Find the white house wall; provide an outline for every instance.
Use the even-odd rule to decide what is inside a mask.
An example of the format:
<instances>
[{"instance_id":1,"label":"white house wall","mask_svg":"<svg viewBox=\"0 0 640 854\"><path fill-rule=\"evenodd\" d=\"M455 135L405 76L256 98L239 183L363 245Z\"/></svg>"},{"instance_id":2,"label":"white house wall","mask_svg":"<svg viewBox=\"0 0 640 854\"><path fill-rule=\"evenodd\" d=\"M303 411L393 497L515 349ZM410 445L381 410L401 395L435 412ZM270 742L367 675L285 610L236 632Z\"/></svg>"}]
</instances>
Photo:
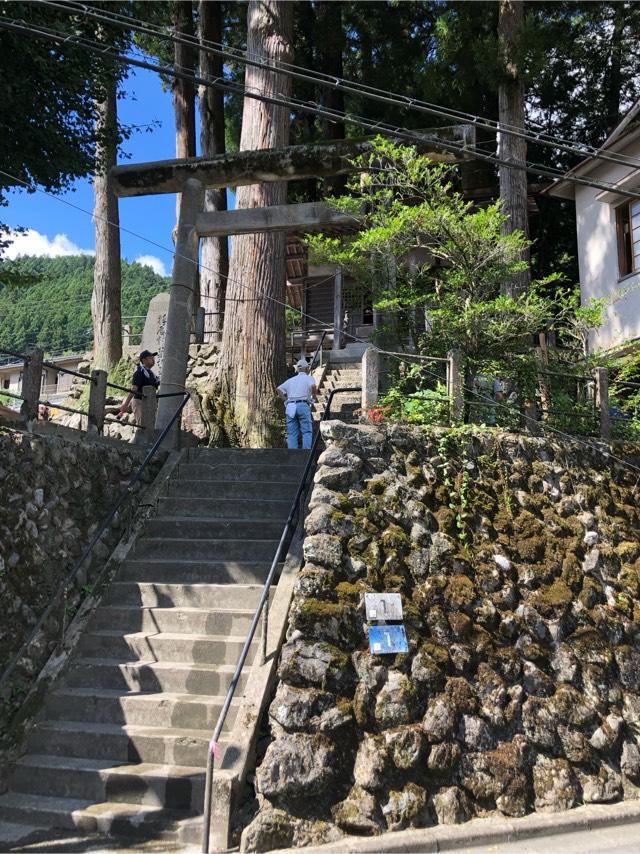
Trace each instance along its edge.
<instances>
[{"instance_id":1,"label":"white house wall","mask_svg":"<svg viewBox=\"0 0 640 854\"><path fill-rule=\"evenodd\" d=\"M586 304L592 298L613 297L627 293L607 308L603 325L590 336L589 349L593 352L612 349L632 339L640 338L640 272L620 278L618 260L617 234L615 207L624 200L621 196L615 203L600 201L596 198L602 190L577 185L575 193L578 251L582 305ZM589 176L614 184L628 174L628 167L607 163L598 166ZM624 154L640 157L640 142L624 149Z\"/></svg>"}]
</instances>

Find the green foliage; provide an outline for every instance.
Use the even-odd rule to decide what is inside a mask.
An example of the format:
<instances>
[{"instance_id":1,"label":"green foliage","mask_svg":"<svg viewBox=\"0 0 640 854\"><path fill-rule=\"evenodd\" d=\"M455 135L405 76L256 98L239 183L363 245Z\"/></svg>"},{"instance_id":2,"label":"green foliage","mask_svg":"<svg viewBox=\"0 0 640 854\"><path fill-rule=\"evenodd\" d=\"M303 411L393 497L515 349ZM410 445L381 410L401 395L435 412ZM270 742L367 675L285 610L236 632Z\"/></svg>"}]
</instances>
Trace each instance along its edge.
<instances>
[{"instance_id":1,"label":"green foliage","mask_svg":"<svg viewBox=\"0 0 640 854\"><path fill-rule=\"evenodd\" d=\"M21 350L29 343L36 343L49 352L82 351L90 347L92 325L90 304L93 281L94 258L88 256L71 256L56 258L34 257L21 257L13 261L0 261L0 345L9 349ZM167 288L167 280L159 276L149 267L122 261L122 293L123 317L142 316L130 321L133 333L142 331L146 311L151 297ZM14 284L16 276L34 283L18 286Z\"/></svg>"},{"instance_id":2,"label":"green foliage","mask_svg":"<svg viewBox=\"0 0 640 854\"><path fill-rule=\"evenodd\" d=\"M420 351L441 355L451 348L459 349L471 359L522 349L525 337L548 324L552 315L550 302L537 286L518 299L500 294L501 285L526 266L520 254L527 241L519 231L504 236L501 232L505 219L498 202L478 210L452 188L452 168L433 164L413 147L397 145L377 138L374 151L355 160L362 173L348 182L351 195L331 200L337 208L358 218L363 228L358 234L335 239L313 234L307 237L313 260L337 265L359 282L365 282L370 289L375 307L390 318L388 332L401 340L408 332L414 341L420 339ZM428 329L421 334L416 309L428 310ZM410 264L405 261L409 251L422 250L423 260Z\"/></svg>"},{"instance_id":3,"label":"green foliage","mask_svg":"<svg viewBox=\"0 0 640 854\"><path fill-rule=\"evenodd\" d=\"M0 161L3 170L30 184L36 184L52 192L69 188L75 179L90 174L94 168L96 137L94 104L103 94L108 80L118 80L126 73L124 66L106 60L97 52L87 52L67 43L60 45L17 32L2 30L0 34L0 73L5 84L0 105L0 125L5 130L0 136ZM54 9L38 3L4 2L0 8L2 18L24 20L28 26L42 26L96 38L98 26L80 14L73 14L71 10ZM125 33L109 31L110 43L121 49L129 41ZM0 203L6 203L5 191L16 183L6 175L0 175ZM120 129L120 136L127 136L127 129ZM115 3L116 10L125 4Z\"/></svg>"}]
</instances>

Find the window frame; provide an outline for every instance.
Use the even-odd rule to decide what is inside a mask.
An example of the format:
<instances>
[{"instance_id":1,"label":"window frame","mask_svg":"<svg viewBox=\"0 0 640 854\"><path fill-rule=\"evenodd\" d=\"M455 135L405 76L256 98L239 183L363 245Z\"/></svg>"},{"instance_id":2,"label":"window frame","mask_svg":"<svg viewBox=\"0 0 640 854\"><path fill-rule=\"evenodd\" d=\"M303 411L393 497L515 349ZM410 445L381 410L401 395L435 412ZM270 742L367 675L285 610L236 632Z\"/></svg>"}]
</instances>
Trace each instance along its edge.
<instances>
[{"instance_id":1,"label":"window frame","mask_svg":"<svg viewBox=\"0 0 640 854\"><path fill-rule=\"evenodd\" d=\"M640 200L627 200L615 208L616 222L616 232L619 274L619 280L640 272ZM625 226L628 226L628 234L625 234ZM634 226L634 219L638 222Z\"/></svg>"}]
</instances>

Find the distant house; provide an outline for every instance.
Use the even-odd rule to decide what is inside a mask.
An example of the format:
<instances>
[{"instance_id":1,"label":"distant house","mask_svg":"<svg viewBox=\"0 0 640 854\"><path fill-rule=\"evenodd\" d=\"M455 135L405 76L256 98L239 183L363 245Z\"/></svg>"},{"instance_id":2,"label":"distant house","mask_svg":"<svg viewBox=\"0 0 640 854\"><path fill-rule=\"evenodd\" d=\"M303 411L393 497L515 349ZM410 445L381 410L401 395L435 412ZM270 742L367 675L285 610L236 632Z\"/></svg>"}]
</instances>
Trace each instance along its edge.
<instances>
[{"instance_id":1,"label":"distant house","mask_svg":"<svg viewBox=\"0 0 640 854\"><path fill-rule=\"evenodd\" d=\"M621 164L590 157L571 170L546 191L549 196L575 200L577 229L578 255L582 303L587 303L590 298L611 298L603 325L590 335L589 348L591 352L619 350L629 343L640 343L640 200L621 195L622 190L640 192L640 99L606 140L599 151L631 158L629 164ZM573 183L567 178L578 176L613 185L612 190L603 190Z\"/></svg>"},{"instance_id":2,"label":"distant house","mask_svg":"<svg viewBox=\"0 0 640 854\"><path fill-rule=\"evenodd\" d=\"M53 400L61 401L70 392L73 375L60 372L51 367L44 366L42 372L42 380L41 395L43 400ZM0 365L0 392L7 391L13 394L19 394L21 388L24 362L11 359ZM45 359L52 365L69 370L77 371L79 364L86 359L83 353L54 357ZM17 399L14 404L19 407L20 403Z\"/></svg>"}]
</instances>

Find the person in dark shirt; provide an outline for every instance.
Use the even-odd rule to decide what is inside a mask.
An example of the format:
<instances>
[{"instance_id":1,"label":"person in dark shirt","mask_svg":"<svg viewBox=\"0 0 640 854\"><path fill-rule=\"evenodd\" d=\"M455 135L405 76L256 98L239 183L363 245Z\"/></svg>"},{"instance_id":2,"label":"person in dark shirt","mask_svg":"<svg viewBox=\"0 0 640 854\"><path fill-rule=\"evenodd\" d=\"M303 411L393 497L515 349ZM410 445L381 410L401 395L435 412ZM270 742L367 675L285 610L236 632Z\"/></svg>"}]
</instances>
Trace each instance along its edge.
<instances>
[{"instance_id":1,"label":"person in dark shirt","mask_svg":"<svg viewBox=\"0 0 640 854\"><path fill-rule=\"evenodd\" d=\"M123 403L118 414L119 418L128 410L130 403L131 405L136 424L140 424L142 415L142 390L146 385L151 385L155 388L159 387L160 382L152 370L155 363L155 356L158 354L147 350L143 350L140 354L139 359L139 364L136 369L133 376L131 389Z\"/></svg>"}]
</instances>

